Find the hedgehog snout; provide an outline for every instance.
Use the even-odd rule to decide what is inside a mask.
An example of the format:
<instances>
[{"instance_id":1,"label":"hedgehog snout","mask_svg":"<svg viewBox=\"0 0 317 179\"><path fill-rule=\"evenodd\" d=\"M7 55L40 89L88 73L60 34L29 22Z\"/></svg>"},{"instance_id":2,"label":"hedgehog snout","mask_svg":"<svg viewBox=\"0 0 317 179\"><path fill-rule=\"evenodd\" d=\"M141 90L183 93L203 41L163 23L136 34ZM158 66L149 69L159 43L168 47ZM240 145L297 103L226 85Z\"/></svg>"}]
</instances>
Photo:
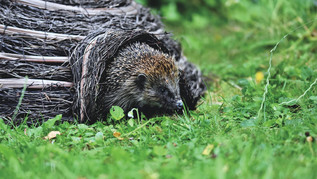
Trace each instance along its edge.
<instances>
[{"instance_id":1,"label":"hedgehog snout","mask_svg":"<svg viewBox=\"0 0 317 179\"><path fill-rule=\"evenodd\" d=\"M176 106L178 110L182 110L183 108L183 104L182 100L177 100L176 105Z\"/></svg>"}]
</instances>

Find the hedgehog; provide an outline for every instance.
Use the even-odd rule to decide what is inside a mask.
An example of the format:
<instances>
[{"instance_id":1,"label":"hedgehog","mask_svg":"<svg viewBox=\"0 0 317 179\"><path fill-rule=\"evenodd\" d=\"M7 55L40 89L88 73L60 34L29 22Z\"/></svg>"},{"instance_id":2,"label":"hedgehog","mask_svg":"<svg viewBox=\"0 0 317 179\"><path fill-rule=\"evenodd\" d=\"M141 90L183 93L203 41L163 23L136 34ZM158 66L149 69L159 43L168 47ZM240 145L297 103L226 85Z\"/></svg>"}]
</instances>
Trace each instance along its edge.
<instances>
[{"instance_id":1,"label":"hedgehog","mask_svg":"<svg viewBox=\"0 0 317 179\"><path fill-rule=\"evenodd\" d=\"M185 108L191 110L195 109L197 102L204 93L205 88L200 71L183 56L177 49L177 44L170 46L167 39L159 39L163 35L155 35L142 30L134 30L128 31L116 29L107 29L87 36L76 48L70 62L74 78L74 91L73 114L82 122L87 122L92 123L98 120L105 120L112 106L120 106L126 114L134 108L136 108L148 118L156 116L169 115L182 112Z\"/></svg>"},{"instance_id":2,"label":"hedgehog","mask_svg":"<svg viewBox=\"0 0 317 179\"><path fill-rule=\"evenodd\" d=\"M100 90L101 92L97 98L97 110L97 114L105 115L112 106L120 106L126 113L135 107L146 116L151 117L158 114L171 114L175 112L181 112L183 108L183 103L180 95L179 82L179 72L173 57L158 50L154 49L147 44L136 42L121 49L116 57L108 65L104 72L105 78L99 85Z\"/></svg>"}]
</instances>

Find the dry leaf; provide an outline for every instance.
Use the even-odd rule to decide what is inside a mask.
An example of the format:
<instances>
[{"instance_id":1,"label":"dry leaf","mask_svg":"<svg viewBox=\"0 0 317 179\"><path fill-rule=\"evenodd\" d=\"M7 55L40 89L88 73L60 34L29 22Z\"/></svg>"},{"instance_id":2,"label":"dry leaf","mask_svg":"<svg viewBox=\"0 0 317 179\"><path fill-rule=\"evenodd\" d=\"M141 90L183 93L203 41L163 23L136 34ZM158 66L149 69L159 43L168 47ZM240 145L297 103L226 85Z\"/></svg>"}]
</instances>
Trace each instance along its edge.
<instances>
[{"instance_id":1,"label":"dry leaf","mask_svg":"<svg viewBox=\"0 0 317 179\"><path fill-rule=\"evenodd\" d=\"M113 132L113 136L117 138L118 140L122 140L125 139L121 137L120 138L121 134L120 132Z\"/></svg>"},{"instance_id":2,"label":"dry leaf","mask_svg":"<svg viewBox=\"0 0 317 179\"><path fill-rule=\"evenodd\" d=\"M121 136L121 133L119 132L113 132L113 136L117 138Z\"/></svg>"},{"instance_id":3,"label":"dry leaf","mask_svg":"<svg viewBox=\"0 0 317 179\"><path fill-rule=\"evenodd\" d=\"M309 135L306 139L308 143L309 141L311 143L313 140L314 139L310 136Z\"/></svg>"},{"instance_id":4,"label":"dry leaf","mask_svg":"<svg viewBox=\"0 0 317 179\"><path fill-rule=\"evenodd\" d=\"M213 150L214 146L213 144L208 144L205 148L202 153L202 155L210 155L211 151Z\"/></svg>"},{"instance_id":5,"label":"dry leaf","mask_svg":"<svg viewBox=\"0 0 317 179\"><path fill-rule=\"evenodd\" d=\"M61 135L62 134L58 131L51 131L48 135L43 138L47 140L48 138L49 140L55 138L56 138L57 135Z\"/></svg>"}]
</instances>

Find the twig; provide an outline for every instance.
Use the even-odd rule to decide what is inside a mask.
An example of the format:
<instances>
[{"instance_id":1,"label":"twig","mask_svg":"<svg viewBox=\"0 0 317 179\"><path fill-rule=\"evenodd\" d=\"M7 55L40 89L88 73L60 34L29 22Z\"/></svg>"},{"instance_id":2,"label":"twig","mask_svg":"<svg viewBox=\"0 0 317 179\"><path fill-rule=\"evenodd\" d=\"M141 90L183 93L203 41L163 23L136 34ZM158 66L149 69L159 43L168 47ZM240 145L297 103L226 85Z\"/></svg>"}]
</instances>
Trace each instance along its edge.
<instances>
[{"instance_id":1,"label":"twig","mask_svg":"<svg viewBox=\"0 0 317 179\"><path fill-rule=\"evenodd\" d=\"M65 5L56 3L48 2L41 0L16 0L17 2L25 4L31 6L43 9L47 9L52 11L59 10L65 10L78 12L89 15L95 15L103 13L107 13L115 15L127 15L136 14L138 13L137 9L137 5L133 0L129 6L116 8L81 8L83 7Z\"/></svg>"},{"instance_id":2,"label":"twig","mask_svg":"<svg viewBox=\"0 0 317 179\"><path fill-rule=\"evenodd\" d=\"M122 136L126 137L130 135L140 129L147 125L150 121L151 123L151 120L148 121L138 127L132 131L126 134L122 135Z\"/></svg>"},{"instance_id":3,"label":"twig","mask_svg":"<svg viewBox=\"0 0 317 179\"><path fill-rule=\"evenodd\" d=\"M308 91L310 91L313 86L317 83L317 77L313 83L311 83L311 84L307 90L301 95L296 99L295 99L285 102L280 103L279 105L288 105L288 104L293 102L297 103L300 99L306 95Z\"/></svg>"},{"instance_id":4,"label":"twig","mask_svg":"<svg viewBox=\"0 0 317 179\"><path fill-rule=\"evenodd\" d=\"M268 92L269 80L270 80L271 72L270 73L272 66L272 62L273 52L276 51L277 46L288 36L288 34L284 36L281 40L276 43L276 44L270 52L269 67L267 71L268 75L266 79L266 84L264 90L265 88L264 94L263 92L263 97L260 108L258 111L257 118L258 120L264 105L266 99L266 96ZM265 113L265 111L262 112ZM264 119L265 121L265 118Z\"/></svg>"},{"instance_id":5,"label":"twig","mask_svg":"<svg viewBox=\"0 0 317 179\"><path fill-rule=\"evenodd\" d=\"M36 89L42 89L48 87L67 87L69 88L73 86L73 84L72 82L60 81L52 80L34 79L28 79L28 81L26 83L24 79L8 78L6 79L0 79L0 88L20 88L24 87L25 83L27 86L27 88Z\"/></svg>"},{"instance_id":6,"label":"twig","mask_svg":"<svg viewBox=\"0 0 317 179\"><path fill-rule=\"evenodd\" d=\"M63 40L74 40L79 41L85 38L85 36L73 35L63 34L53 33L49 32L37 31L26 29L9 26L7 26L0 24L0 32L3 34L11 35L18 34L23 34L31 36L42 39L53 39L62 41Z\"/></svg>"},{"instance_id":7,"label":"twig","mask_svg":"<svg viewBox=\"0 0 317 179\"><path fill-rule=\"evenodd\" d=\"M4 59L7 60L15 60L26 61L33 62L50 63L64 63L69 61L69 58L65 56L39 56L23 55L10 53L6 53L0 52L0 60Z\"/></svg>"}]
</instances>

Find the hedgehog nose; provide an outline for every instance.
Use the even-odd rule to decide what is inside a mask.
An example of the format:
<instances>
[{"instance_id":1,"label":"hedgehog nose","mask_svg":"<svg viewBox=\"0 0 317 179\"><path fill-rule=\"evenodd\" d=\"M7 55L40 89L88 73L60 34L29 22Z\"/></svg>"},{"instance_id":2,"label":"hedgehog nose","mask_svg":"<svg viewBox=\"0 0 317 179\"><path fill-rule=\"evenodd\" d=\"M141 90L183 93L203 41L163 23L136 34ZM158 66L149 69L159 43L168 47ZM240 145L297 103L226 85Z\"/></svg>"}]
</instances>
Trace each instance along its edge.
<instances>
[{"instance_id":1,"label":"hedgehog nose","mask_svg":"<svg viewBox=\"0 0 317 179\"><path fill-rule=\"evenodd\" d=\"M178 110L183 109L183 104L182 100L178 100L176 103L177 109L180 109Z\"/></svg>"}]
</instances>

